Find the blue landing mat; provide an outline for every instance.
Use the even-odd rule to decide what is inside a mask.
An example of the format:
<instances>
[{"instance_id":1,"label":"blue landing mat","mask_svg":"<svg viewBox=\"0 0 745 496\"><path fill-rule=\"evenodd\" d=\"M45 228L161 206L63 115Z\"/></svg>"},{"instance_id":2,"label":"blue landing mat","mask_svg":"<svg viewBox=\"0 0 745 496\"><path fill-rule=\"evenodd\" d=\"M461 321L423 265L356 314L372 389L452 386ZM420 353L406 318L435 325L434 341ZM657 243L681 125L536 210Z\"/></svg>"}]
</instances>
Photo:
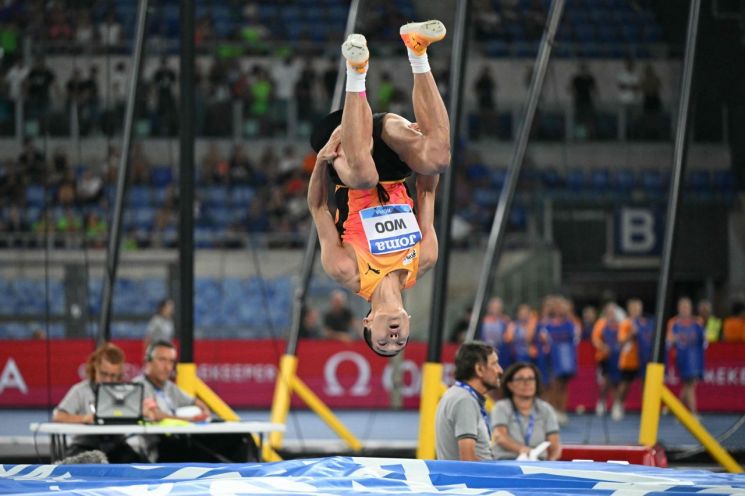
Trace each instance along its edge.
<instances>
[{"instance_id":1,"label":"blue landing mat","mask_svg":"<svg viewBox=\"0 0 745 496\"><path fill-rule=\"evenodd\" d=\"M356 457L332 457L259 464L178 464L129 465L0 465L0 494L49 495L186 495L320 494L325 495L406 494L429 495L457 494L480 495L579 495L583 494L686 495L701 493L709 495L745 495L745 475L722 474L701 470L677 470L605 463L567 462L458 462Z\"/></svg>"}]
</instances>

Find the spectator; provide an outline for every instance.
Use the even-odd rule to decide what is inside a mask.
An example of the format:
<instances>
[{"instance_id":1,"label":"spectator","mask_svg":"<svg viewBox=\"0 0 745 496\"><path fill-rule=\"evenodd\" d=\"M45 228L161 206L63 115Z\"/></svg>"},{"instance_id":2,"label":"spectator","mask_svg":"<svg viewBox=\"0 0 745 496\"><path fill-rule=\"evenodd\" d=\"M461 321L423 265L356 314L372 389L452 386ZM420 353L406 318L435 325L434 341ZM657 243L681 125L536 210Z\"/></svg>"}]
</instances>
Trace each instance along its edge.
<instances>
[{"instance_id":1,"label":"spectator","mask_svg":"<svg viewBox=\"0 0 745 496\"><path fill-rule=\"evenodd\" d=\"M497 84L488 65L484 65L479 76L474 84L474 89L477 99L477 114L479 118L477 136L483 133L490 136L498 134L497 105L496 98Z\"/></svg>"},{"instance_id":2,"label":"spectator","mask_svg":"<svg viewBox=\"0 0 745 496\"><path fill-rule=\"evenodd\" d=\"M79 47L86 51L91 49L94 38L94 29L91 21L90 12L87 10L80 10L77 15L77 22L75 28L75 41Z\"/></svg>"},{"instance_id":3,"label":"spectator","mask_svg":"<svg viewBox=\"0 0 745 496\"><path fill-rule=\"evenodd\" d=\"M176 105L173 87L177 80L177 75L175 71L169 67L167 57L163 56L160 61L160 65L153 75L152 82L156 89L157 95L156 99L157 125L158 133L162 136L171 136L175 134L177 127L177 114Z\"/></svg>"},{"instance_id":4,"label":"spectator","mask_svg":"<svg viewBox=\"0 0 745 496\"><path fill-rule=\"evenodd\" d=\"M510 322L510 318L504 311L503 300L499 297L493 297L488 300L485 314L482 319L481 326L481 339L495 348L500 357L500 364L504 366L511 361L509 347L504 338L505 333Z\"/></svg>"},{"instance_id":5,"label":"spectator","mask_svg":"<svg viewBox=\"0 0 745 496\"><path fill-rule=\"evenodd\" d=\"M678 314L669 320L667 334L667 345L675 350L675 363L678 374L683 383L680 395L683 402L694 416L698 415L696 396L696 388L699 381L703 378L704 366L704 351L706 344L702 322L697 318L693 316L693 306L690 298L684 297L678 300Z\"/></svg>"},{"instance_id":6,"label":"spectator","mask_svg":"<svg viewBox=\"0 0 745 496\"><path fill-rule=\"evenodd\" d=\"M104 22L100 24L98 28L100 40L105 47L112 48L117 48L121 45L122 25L117 20L114 12L112 9L107 16Z\"/></svg>"},{"instance_id":7,"label":"spectator","mask_svg":"<svg viewBox=\"0 0 745 496\"><path fill-rule=\"evenodd\" d=\"M125 360L124 352L117 346L110 343L106 343L93 352L88 358L85 370L86 378L72 387L54 410L52 420L58 422L84 424L93 424L95 416L95 389L98 384L103 383L118 382L122 380ZM64 456L72 456L85 451L99 449L105 453L109 461L115 463L130 463L141 461L141 457L127 444L124 436L118 435L94 436L74 436Z\"/></svg>"},{"instance_id":8,"label":"spectator","mask_svg":"<svg viewBox=\"0 0 745 496\"><path fill-rule=\"evenodd\" d=\"M699 301L697 306L699 319L702 321L704 328L707 342L718 342L721 338L722 320L712 314L712 305L710 301L706 299L703 299Z\"/></svg>"},{"instance_id":9,"label":"spectator","mask_svg":"<svg viewBox=\"0 0 745 496\"><path fill-rule=\"evenodd\" d=\"M324 336L328 339L332 339L346 342L350 342L354 340L353 325L353 315L348 305L347 296L345 292L340 290L333 290L329 298L329 308L323 317Z\"/></svg>"},{"instance_id":10,"label":"spectator","mask_svg":"<svg viewBox=\"0 0 745 496\"><path fill-rule=\"evenodd\" d=\"M297 101L298 113L298 119L302 122L310 122L315 120L315 110L314 103L316 99L315 92L315 87L317 83L317 73L311 60L306 59L295 88L295 93Z\"/></svg>"},{"instance_id":11,"label":"spectator","mask_svg":"<svg viewBox=\"0 0 745 496\"><path fill-rule=\"evenodd\" d=\"M617 398L612 411L612 420L621 420L625 414L624 404L632 383L640 371L644 374L644 370L651 357L651 349L654 330L654 322L643 315L643 305L640 299L635 298L628 301L627 305L628 317L619 325L618 340L620 346L619 365L621 379L617 391Z\"/></svg>"},{"instance_id":12,"label":"spectator","mask_svg":"<svg viewBox=\"0 0 745 496\"><path fill-rule=\"evenodd\" d=\"M663 130L664 125L661 119L662 107L662 102L660 97L661 85L661 80L657 75L653 65L647 62L640 83L640 88L642 93L643 103L642 102L643 111L642 132L644 133L643 138L650 139L662 139L666 133Z\"/></svg>"},{"instance_id":13,"label":"spectator","mask_svg":"<svg viewBox=\"0 0 745 496\"><path fill-rule=\"evenodd\" d=\"M435 418L436 438L436 453L439 460L483 461L495 459L491 447L491 423L485 408L486 395L498 389L502 372L495 349L487 343L475 341L462 344L455 355L455 384L446 391L438 405Z\"/></svg>"},{"instance_id":14,"label":"spectator","mask_svg":"<svg viewBox=\"0 0 745 496\"><path fill-rule=\"evenodd\" d=\"M640 83L638 74L636 73L634 60L630 57L627 57L624 62L624 66L617 76L618 101L623 107L628 117L630 108L638 104Z\"/></svg>"},{"instance_id":15,"label":"spectator","mask_svg":"<svg viewBox=\"0 0 745 496\"><path fill-rule=\"evenodd\" d=\"M592 336L592 331L594 327L595 323L597 319L597 310L594 306L588 305L583 308L582 313L582 332L581 339L584 341L590 341Z\"/></svg>"},{"instance_id":16,"label":"spectator","mask_svg":"<svg viewBox=\"0 0 745 496\"><path fill-rule=\"evenodd\" d=\"M167 341L154 341L148 346L145 356L144 373L135 377L133 381L143 383L145 390L145 416L151 420L158 421L172 419L196 422L210 418L210 412L206 404L199 399L192 397L171 381L177 360L177 353L173 344ZM193 434L190 439L175 435L154 437L149 435L142 440L147 445L148 457L151 461L166 462L224 461L245 462L250 458L257 460L258 454L251 435L228 435L211 435L203 441ZM184 412L185 407L193 407L190 412Z\"/></svg>"},{"instance_id":17,"label":"spectator","mask_svg":"<svg viewBox=\"0 0 745 496\"><path fill-rule=\"evenodd\" d=\"M605 415L607 408L606 403L609 392L614 402L612 407L614 419L619 420L622 415L622 406L616 402L617 389L621 379L619 364L620 351L619 334L620 321L618 317L617 306L613 301L604 305L602 317L595 324L592 336L592 343L595 349L595 358L597 362L597 369L598 399L595 410L597 416Z\"/></svg>"},{"instance_id":18,"label":"spectator","mask_svg":"<svg viewBox=\"0 0 745 496\"><path fill-rule=\"evenodd\" d=\"M175 331L173 317L175 306L173 300L169 298L165 298L159 302L156 313L151 318L148 324L145 337L145 345L146 349L152 343L164 341L171 342L174 338Z\"/></svg>"},{"instance_id":19,"label":"spectator","mask_svg":"<svg viewBox=\"0 0 745 496\"><path fill-rule=\"evenodd\" d=\"M491 421L495 443L494 450L496 459L514 459L528 456L531 450L545 441L551 443L545 452L539 453L538 458L544 460L558 460L561 454L558 419L552 406L539 398L542 390L540 372L535 365L527 362L516 362L506 370L502 378L501 390L503 399L496 402L491 410Z\"/></svg>"},{"instance_id":20,"label":"spectator","mask_svg":"<svg viewBox=\"0 0 745 496\"><path fill-rule=\"evenodd\" d=\"M452 344L463 344L470 322L472 311L472 306L469 305L465 308L463 313L452 329L448 342Z\"/></svg>"},{"instance_id":21,"label":"spectator","mask_svg":"<svg viewBox=\"0 0 745 496\"><path fill-rule=\"evenodd\" d=\"M43 184L46 171L46 159L43 153L35 147L33 140L29 137L25 137L23 143L23 149L18 158L18 163L20 167L21 176L33 183L39 184Z\"/></svg>"},{"instance_id":22,"label":"spectator","mask_svg":"<svg viewBox=\"0 0 745 496\"><path fill-rule=\"evenodd\" d=\"M723 341L728 342L745 342L745 303L741 302L734 302L732 309L732 315L725 320L723 328Z\"/></svg>"},{"instance_id":23,"label":"spectator","mask_svg":"<svg viewBox=\"0 0 745 496\"><path fill-rule=\"evenodd\" d=\"M572 77L570 89L573 99L574 121L575 125L574 136L580 139L586 139L594 137L595 119L594 97L597 91L595 79L586 63L582 62L579 66L578 72Z\"/></svg>"},{"instance_id":24,"label":"spectator","mask_svg":"<svg viewBox=\"0 0 745 496\"><path fill-rule=\"evenodd\" d=\"M301 312L301 320L299 332L299 337L305 339L319 339L322 335L319 312L316 309L304 306Z\"/></svg>"},{"instance_id":25,"label":"spectator","mask_svg":"<svg viewBox=\"0 0 745 496\"><path fill-rule=\"evenodd\" d=\"M271 78L275 89L275 96L277 105L276 114L280 118L280 122L285 124L288 132L293 130L296 122L297 112L295 93L297 84L301 71L300 63L291 56L286 56L282 62L271 66Z\"/></svg>"},{"instance_id":26,"label":"spectator","mask_svg":"<svg viewBox=\"0 0 745 496\"><path fill-rule=\"evenodd\" d=\"M27 117L30 119L41 119L45 121L49 111L49 106L51 102L50 97L51 92L55 79L54 73L47 67L43 58L39 57L28 74L27 81L28 109L28 113Z\"/></svg>"},{"instance_id":27,"label":"spectator","mask_svg":"<svg viewBox=\"0 0 745 496\"><path fill-rule=\"evenodd\" d=\"M14 103L19 104L24 98L24 88L30 70L26 66L22 58L18 57L16 60L8 71L5 76L5 80L8 86L8 96Z\"/></svg>"},{"instance_id":28,"label":"spectator","mask_svg":"<svg viewBox=\"0 0 745 496\"><path fill-rule=\"evenodd\" d=\"M522 304L518 306L515 319L510 323L505 334L505 340L510 349L511 356L514 361L525 362L534 362L540 342L539 336L536 331L537 318L530 306L526 304Z\"/></svg>"},{"instance_id":29,"label":"spectator","mask_svg":"<svg viewBox=\"0 0 745 496\"><path fill-rule=\"evenodd\" d=\"M565 425L568 421L566 406L568 399L568 384L575 375L577 368L577 352L576 347L580 337L580 329L573 320L569 312L570 304L565 298L558 296L548 296L544 301L543 316L538 328L538 332L546 343L551 343L547 355L550 366L550 386L546 396L557 412L557 417L560 425Z\"/></svg>"}]
</instances>

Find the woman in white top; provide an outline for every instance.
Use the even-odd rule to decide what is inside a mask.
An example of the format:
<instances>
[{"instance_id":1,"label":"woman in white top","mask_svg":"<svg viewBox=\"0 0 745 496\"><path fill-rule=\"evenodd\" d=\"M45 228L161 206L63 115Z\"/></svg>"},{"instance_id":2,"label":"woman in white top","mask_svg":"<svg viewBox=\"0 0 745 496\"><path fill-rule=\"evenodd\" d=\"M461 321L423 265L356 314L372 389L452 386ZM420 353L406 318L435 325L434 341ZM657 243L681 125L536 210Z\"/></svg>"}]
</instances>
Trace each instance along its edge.
<instances>
[{"instance_id":1,"label":"woman in white top","mask_svg":"<svg viewBox=\"0 0 745 496\"><path fill-rule=\"evenodd\" d=\"M529 459L531 450L545 441L549 443L548 448L536 456L540 459L549 460L558 460L561 454L559 427L555 411L548 403L538 398L541 391L541 374L534 364L526 362L517 362L508 368L502 378L501 386L503 399L496 402L491 412L491 420L494 443L495 459L515 459L522 456Z\"/></svg>"}]
</instances>

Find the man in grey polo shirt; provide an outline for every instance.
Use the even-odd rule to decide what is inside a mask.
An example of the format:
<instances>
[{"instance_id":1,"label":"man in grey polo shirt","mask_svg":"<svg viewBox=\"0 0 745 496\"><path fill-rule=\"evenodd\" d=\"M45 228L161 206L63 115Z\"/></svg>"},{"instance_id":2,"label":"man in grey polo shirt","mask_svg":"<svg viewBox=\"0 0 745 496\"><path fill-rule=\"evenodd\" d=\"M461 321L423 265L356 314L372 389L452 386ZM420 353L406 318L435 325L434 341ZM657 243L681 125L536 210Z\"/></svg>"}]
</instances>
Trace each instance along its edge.
<instances>
[{"instance_id":1,"label":"man in grey polo shirt","mask_svg":"<svg viewBox=\"0 0 745 496\"><path fill-rule=\"evenodd\" d=\"M502 371L494 348L486 343L476 341L462 344L455 356L455 384L446 391L439 403L436 415L436 453L439 460L481 461L494 459L491 444L490 422L485 407L485 396L488 392L499 388Z\"/></svg>"}]
</instances>

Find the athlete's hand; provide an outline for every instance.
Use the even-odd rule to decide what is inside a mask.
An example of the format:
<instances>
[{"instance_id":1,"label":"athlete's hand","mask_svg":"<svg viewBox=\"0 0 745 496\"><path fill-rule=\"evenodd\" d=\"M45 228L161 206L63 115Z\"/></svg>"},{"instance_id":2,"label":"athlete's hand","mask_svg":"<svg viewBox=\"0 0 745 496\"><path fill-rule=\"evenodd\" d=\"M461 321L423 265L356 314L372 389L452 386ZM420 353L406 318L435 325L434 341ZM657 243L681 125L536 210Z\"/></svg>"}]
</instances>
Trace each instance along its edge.
<instances>
[{"instance_id":1,"label":"athlete's hand","mask_svg":"<svg viewBox=\"0 0 745 496\"><path fill-rule=\"evenodd\" d=\"M325 146L318 152L317 161L322 161L328 163L332 163L334 159L338 156L338 149L341 143L341 127L337 127L330 136Z\"/></svg>"}]
</instances>

